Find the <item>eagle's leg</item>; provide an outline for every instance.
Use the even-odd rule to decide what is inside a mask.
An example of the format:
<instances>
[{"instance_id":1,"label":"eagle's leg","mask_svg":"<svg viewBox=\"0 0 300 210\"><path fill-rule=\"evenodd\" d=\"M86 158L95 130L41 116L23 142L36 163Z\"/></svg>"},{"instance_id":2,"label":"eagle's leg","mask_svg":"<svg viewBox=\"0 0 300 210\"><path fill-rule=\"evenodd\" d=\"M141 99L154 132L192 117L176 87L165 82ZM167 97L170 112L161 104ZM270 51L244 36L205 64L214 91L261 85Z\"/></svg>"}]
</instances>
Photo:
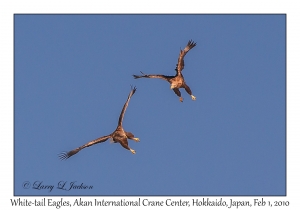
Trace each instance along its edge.
<instances>
[{"instance_id":1,"label":"eagle's leg","mask_svg":"<svg viewBox=\"0 0 300 210\"><path fill-rule=\"evenodd\" d=\"M183 98L181 97L181 93L179 89L177 88L173 88L173 90L175 93L179 98L180 102L183 102Z\"/></svg>"},{"instance_id":2,"label":"eagle's leg","mask_svg":"<svg viewBox=\"0 0 300 210\"><path fill-rule=\"evenodd\" d=\"M125 130L125 133L128 139L135 140L133 141L139 142L140 141L139 138L133 136L135 135L130 132L126 132Z\"/></svg>"},{"instance_id":3,"label":"eagle's leg","mask_svg":"<svg viewBox=\"0 0 300 210\"><path fill-rule=\"evenodd\" d=\"M120 142L120 143L125 149L130 150L132 154L135 154L136 153L135 150L131 149L128 145L128 143L127 139L122 139Z\"/></svg>"},{"instance_id":4,"label":"eagle's leg","mask_svg":"<svg viewBox=\"0 0 300 210\"><path fill-rule=\"evenodd\" d=\"M192 95L192 92L188 85L185 84L184 89L185 87L186 92L191 96L192 100L196 100L196 97Z\"/></svg>"}]
</instances>

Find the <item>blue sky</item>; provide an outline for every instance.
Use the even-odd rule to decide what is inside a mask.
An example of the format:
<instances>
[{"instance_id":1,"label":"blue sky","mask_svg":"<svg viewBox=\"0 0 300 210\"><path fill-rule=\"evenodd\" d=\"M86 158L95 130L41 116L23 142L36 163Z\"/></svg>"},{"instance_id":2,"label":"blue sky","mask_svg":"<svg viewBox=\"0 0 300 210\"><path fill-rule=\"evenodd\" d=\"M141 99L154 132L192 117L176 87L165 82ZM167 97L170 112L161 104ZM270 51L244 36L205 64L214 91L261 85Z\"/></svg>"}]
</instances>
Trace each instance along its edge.
<instances>
[{"instance_id":1,"label":"blue sky","mask_svg":"<svg viewBox=\"0 0 300 210\"><path fill-rule=\"evenodd\" d=\"M15 195L198 195L202 196L217 195L286 195L286 15L14 15L14 191ZM133 132L142 142L129 141L129 145L138 152L134 155L117 144L103 143L87 148L65 161L59 161L57 154L62 151L71 150L101 136L109 134L116 128L119 115L130 91L130 85L135 85L137 89L128 106L123 123L125 130ZM198 44L185 57L184 78L198 100L193 101L182 88L183 104L179 101L167 82L156 79L133 79L132 74L140 73L174 75L180 48L184 48L190 38ZM60 181L93 186L93 189L67 191L56 188ZM35 182L45 186L53 185L56 189L24 189L23 185L28 182L33 186Z\"/></svg>"}]
</instances>

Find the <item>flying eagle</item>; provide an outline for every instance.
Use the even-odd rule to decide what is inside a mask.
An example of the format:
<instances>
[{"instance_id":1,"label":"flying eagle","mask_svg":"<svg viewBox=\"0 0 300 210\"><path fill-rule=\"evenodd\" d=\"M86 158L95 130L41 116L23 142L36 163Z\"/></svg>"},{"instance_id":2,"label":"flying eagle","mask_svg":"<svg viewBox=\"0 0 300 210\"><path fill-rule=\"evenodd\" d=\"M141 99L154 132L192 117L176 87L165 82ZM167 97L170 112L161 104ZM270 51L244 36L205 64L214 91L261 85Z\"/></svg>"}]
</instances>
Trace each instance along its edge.
<instances>
[{"instance_id":1,"label":"flying eagle","mask_svg":"<svg viewBox=\"0 0 300 210\"><path fill-rule=\"evenodd\" d=\"M192 100L196 100L196 97L192 95L192 92L188 85L187 85L181 72L183 70L184 66L184 58L188 51L197 45L196 44L196 43L191 40L189 40L187 46L183 49L185 50L180 50L180 52L177 65L175 71L176 71L176 75L175 76L157 75L147 75L142 72L140 72L144 75L134 75L132 76L136 79L141 78L157 78L162 79L170 83L171 84L171 88L179 98L180 102L183 102L183 98L181 97L181 93L179 89L180 88L184 88L189 95L191 96Z\"/></svg>"},{"instance_id":2,"label":"flying eagle","mask_svg":"<svg viewBox=\"0 0 300 210\"><path fill-rule=\"evenodd\" d=\"M137 89L134 87L135 88L131 88L131 91L128 97L126 102L123 107L123 108L119 117L118 125L115 131L109 135L103 136L87 143L75 149L68 152L63 152L59 154L59 158L62 160L67 159L72 156L79 152L81 150L87 147L100 143L102 143L106 141L110 138L112 143L120 143L125 149L130 150L134 155L136 152L128 146L128 142L127 139L130 139L135 141L138 142L140 141L139 138L134 137L134 134L131 133L124 130L122 124L123 118L130 99Z\"/></svg>"}]
</instances>

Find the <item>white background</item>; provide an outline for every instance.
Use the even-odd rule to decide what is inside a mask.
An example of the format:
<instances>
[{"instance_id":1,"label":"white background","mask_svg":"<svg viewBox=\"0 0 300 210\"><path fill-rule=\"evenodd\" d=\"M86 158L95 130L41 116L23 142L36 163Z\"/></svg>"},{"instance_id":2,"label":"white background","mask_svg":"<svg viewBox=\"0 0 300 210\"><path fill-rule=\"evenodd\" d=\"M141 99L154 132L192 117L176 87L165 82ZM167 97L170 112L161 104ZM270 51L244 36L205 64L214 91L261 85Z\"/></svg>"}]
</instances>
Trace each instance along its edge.
<instances>
[{"instance_id":1,"label":"white background","mask_svg":"<svg viewBox=\"0 0 300 210\"><path fill-rule=\"evenodd\" d=\"M13 155L13 70L13 15L16 13L79 13L151 13L172 13L221 14L235 13L239 14L246 13L250 14L257 13L274 13L287 14L287 197L266 197L265 200L271 201L278 200L289 201L290 205L288 208L295 209L299 206L299 160L298 156L299 152L299 113L298 109L299 87L299 24L300 26L299 12L296 1L266 1L262 0L240 1L236 0L224 1L220 0L206 1L191 1L187 0L183 1L161 1L153 0L149 2L126 0L128 1L92 1L88 0L82 1L38 1L34 0L28 1L10 1L2 0L0 3L0 26L1 30L0 37L0 59L0 94L1 100L0 107L0 129L1 151L0 155L1 167L1 182L0 186L1 198L0 205L4 207L18 209L23 207L11 207L10 199L17 198L13 196L13 172L14 168ZM257 197L234 197L235 200L249 200L250 202ZM122 197L103 197L107 200L120 200ZM166 200L168 197L151 197L151 200ZM76 197L66 197L72 204ZM138 198L132 197L126 197L126 200L135 200ZM85 200L92 200L95 198L84 197ZM190 200L193 198L184 197L183 200ZM53 200L60 200L60 197L54 197ZM34 200L34 197L28 197L28 200ZM225 197L226 200L229 201L230 197ZM250 209L257 209L260 207L253 207ZM217 197L212 197L211 200L217 199ZM47 208L55 209L55 207L45 207ZM97 197L98 201L102 198ZM21 197L22 200L27 197Z\"/></svg>"}]
</instances>

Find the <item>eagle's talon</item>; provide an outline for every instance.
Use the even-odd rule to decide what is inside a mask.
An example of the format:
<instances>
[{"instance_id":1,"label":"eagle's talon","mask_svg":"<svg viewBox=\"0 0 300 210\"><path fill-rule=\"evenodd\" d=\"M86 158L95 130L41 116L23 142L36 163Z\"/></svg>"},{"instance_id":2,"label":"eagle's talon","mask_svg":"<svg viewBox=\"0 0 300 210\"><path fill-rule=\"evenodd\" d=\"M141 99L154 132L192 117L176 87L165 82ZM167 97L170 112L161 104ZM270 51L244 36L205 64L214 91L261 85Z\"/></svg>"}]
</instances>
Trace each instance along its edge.
<instances>
[{"instance_id":1,"label":"eagle's talon","mask_svg":"<svg viewBox=\"0 0 300 210\"><path fill-rule=\"evenodd\" d=\"M136 151L132 149L129 150L133 153L131 154L136 154Z\"/></svg>"},{"instance_id":2,"label":"eagle's talon","mask_svg":"<svg viewBox=\"0 0 300 210\"><path fill-rule=\"evenodd\" d=\"M191 96L192 100L196 100L196 97L192 95Z\"/></svg>"},{"instance_id":3,"label":"eagle's talon","mask_svg":"<svg viewBox=\"0 0 300 210\"><path fill-rule=\"evenodd\" d=\"M133 138L134 141L139 142L140 142L139 138Z\"/></svg>"},{"instance_id":4,"label":"eagle's talon","mask_svg":"<svg viewBox=\"0 0 300 210\"><path fill-rule=\"evenodd\" d=\"M183 102L183 98L181 97L179 98L180 102Z\"/></svg>"}]
</instances>

